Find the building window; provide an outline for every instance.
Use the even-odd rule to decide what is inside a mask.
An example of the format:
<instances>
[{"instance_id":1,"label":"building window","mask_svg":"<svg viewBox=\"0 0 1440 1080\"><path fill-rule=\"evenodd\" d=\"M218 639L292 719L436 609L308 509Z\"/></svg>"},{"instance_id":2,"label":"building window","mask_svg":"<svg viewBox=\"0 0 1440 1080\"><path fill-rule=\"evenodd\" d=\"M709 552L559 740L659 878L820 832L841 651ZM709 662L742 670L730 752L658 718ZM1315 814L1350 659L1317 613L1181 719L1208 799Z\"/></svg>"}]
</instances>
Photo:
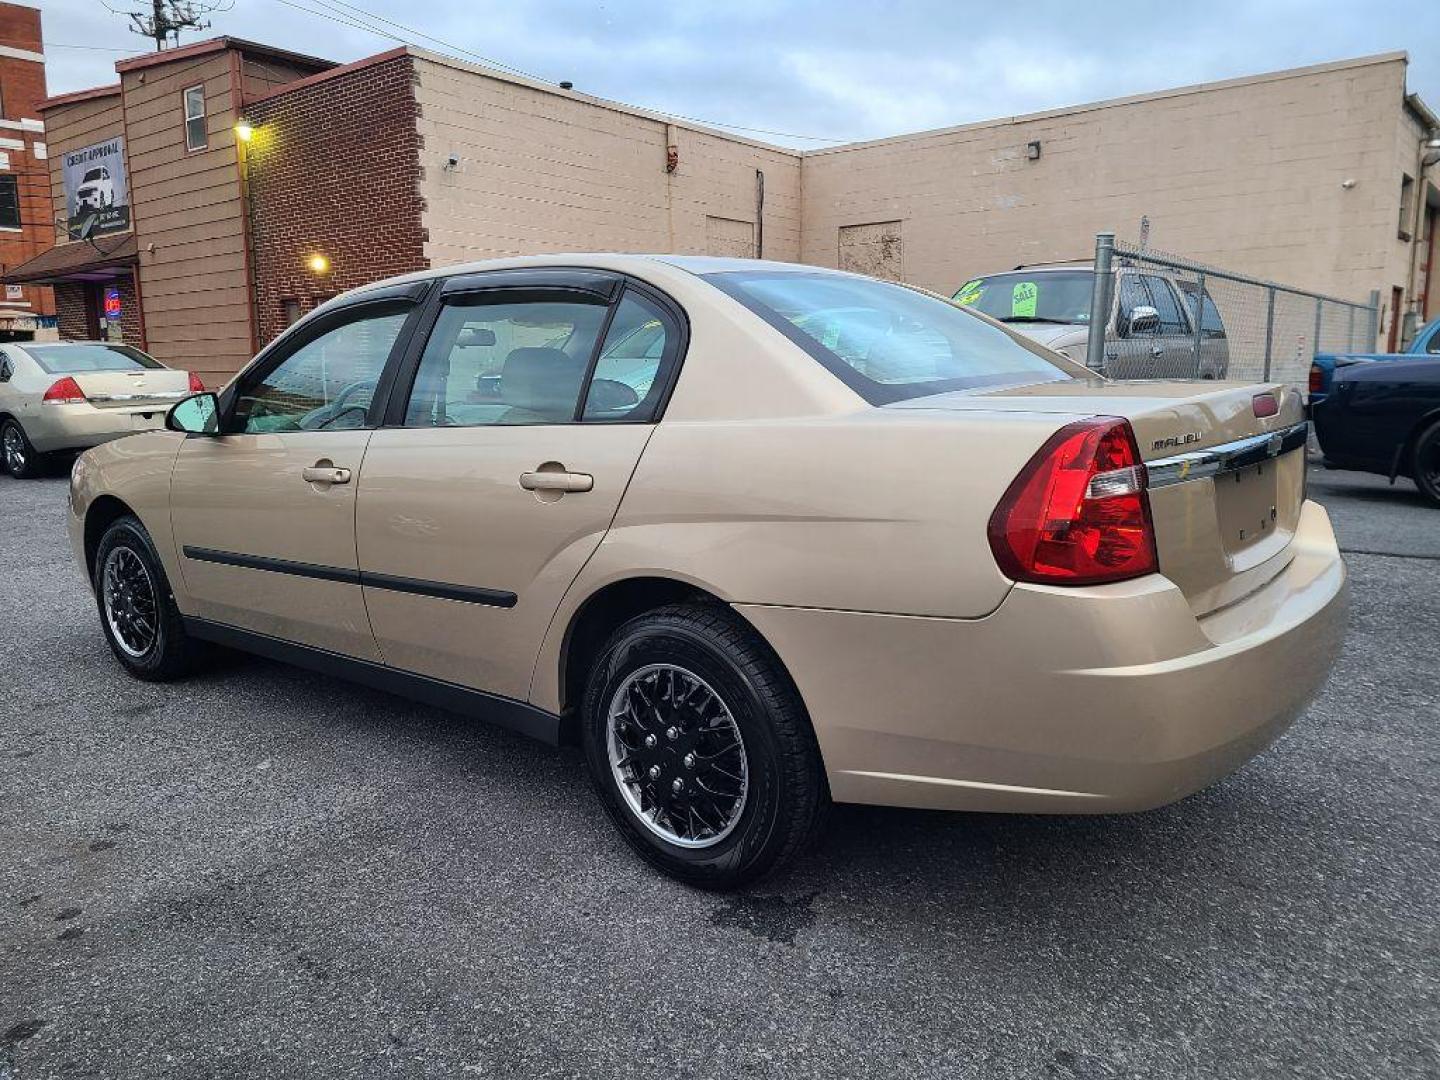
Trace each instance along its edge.
<instances>
[{"instance_id":1,"label":"building window","mask_svg":"<svg viewBox=\"0 0 1440 1080\"><path fill-rule=\"evenodd\" d=\"M0 174L0 229L17 230L21 229L21 221L18 190L18 177L12 173Z\"/></svg>"},{"instance_id":2,"label":"building window","mask_svg":"<svg viewBox=\"0 0 1440 1080\"><path fill-rule=\"evenodd\" d=\"M285 327L293 326L301 318L301 308L298 299L292 298L287 298L281 300L282 320Z\"/></svg>"},{"instance_id":3,"label":"building window","mask_svg":"<svg viewBox=\"0 0 1440 1080\"><path fill-rule=\"evenodd\" d=\"M183 90L186 146L187 151L204 150L207 146L207 137L205 111L205 93L203 84Z\"/></svg>"},{"instance_id":4,"label":"building window","mask_svg":"<svg viewBox=\"0 0 1440 1080\"><path fill-rule=\"evenodd\" d=\"M1411 240L1411 227L1413 222L1415 191L1415 181L1410 175L1402 174L1398 231L1398 235L1401 240L1407 241Z\"/></svg>"}]
</instances>

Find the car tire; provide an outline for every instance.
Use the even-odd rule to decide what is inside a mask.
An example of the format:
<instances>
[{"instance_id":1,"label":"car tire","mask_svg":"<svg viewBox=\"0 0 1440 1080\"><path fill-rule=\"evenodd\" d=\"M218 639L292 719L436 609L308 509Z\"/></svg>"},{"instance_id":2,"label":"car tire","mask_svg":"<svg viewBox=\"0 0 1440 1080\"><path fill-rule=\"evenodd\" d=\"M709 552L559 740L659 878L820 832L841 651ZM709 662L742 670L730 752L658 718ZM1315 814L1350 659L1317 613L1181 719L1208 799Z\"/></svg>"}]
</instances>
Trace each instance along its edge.
<instances>
[{"instance_id":1,"label":"car tire","mask_svg":"<svg viewBox=\"0 0 1440 1080\"><path fill-rule=\"evenodd\" d=\"M1433 505L1440 506L1440 421L1433 424L1420 433L1415 442L1411 460L1411 476L1420 491Z\"/></svg>"},{"instance_id":2,"label":"car tire","mask_svg":"<svg viewBox=\"0 0 1440 1080\"><path fill-rule=\"evenodd\" d=\"M42 475L45 470L46 456L36 451L19 423L13 419L7 419L0 426L0 455L8 472L17 479L32 479Z\"/></svg>"},{"instance_id":3,"label":"car tire","mask_svg":"<svg viewBox=\"0 0 1440 1080\"><path fill-rule=\"evenodd\" d=\"M582 740L590 775L602 804L630 846L647 862L680 881L706 889L732 889L755 880L792 860L819 828L830 799L817 743L797 690L773 652L741 619L719 605L686 604L653 609L616 629L589 672L581 715Z\"/></svg>"},{"instance_id":4,"label":"car tire","mask_svg":"<svg viewBox=\"0 0 1440 1080\"><path fill-rule=\"evenodd\" d=\"M93 571L94 590L103 633L120 664L134 677L147 681L162 682L177 679L189 669L193 649L156 550L142 524L133 516L123 516L111 524L102 536L97 549Z\"/></svg>"}]
</instances>

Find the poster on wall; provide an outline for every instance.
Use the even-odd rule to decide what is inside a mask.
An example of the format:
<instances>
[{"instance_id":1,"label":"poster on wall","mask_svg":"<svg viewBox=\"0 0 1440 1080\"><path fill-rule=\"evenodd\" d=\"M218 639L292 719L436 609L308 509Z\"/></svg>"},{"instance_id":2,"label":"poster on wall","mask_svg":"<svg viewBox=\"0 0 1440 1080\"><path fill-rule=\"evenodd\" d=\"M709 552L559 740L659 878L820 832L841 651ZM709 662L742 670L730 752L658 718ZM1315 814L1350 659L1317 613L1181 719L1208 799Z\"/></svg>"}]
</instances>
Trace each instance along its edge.
<instances>
[{"instance_id":1,"label":"poster on wall","mask_svg":"<svg viewBox=\"0 0 1440 1080\"><path fill-rule=\"evenodd\" d=\"M129 193L125 166L123 137L64 153L63 175L68 217L67 223L69 235L77 240L87 233L92 235L125 230L130 227Z\"/></svg>"}]
</instances>

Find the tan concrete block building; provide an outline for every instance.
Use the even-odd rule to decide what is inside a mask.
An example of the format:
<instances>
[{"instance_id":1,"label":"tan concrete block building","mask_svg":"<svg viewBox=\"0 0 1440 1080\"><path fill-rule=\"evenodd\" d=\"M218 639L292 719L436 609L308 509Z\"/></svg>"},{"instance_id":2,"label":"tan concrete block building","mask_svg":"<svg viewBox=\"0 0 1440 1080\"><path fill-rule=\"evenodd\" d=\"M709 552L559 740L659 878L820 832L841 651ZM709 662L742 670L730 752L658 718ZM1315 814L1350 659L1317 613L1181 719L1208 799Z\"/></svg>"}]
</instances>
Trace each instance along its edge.
<instances>
[{"instance_id":1,"label":"tan concrete block building","mask_svg":"<svg viewBox=\"0 0 1440 1080\"><path fill-rule=\"evenodd\" d=\"M1440 310L1440 290L1430 280L1440 202L1435 168L1423 166L1424 140L1440 134L1435 116L1405 88L1405 56L1395 53L811 152L775 147L407 46L342 66L258 44L223 38L120 62L118 84L51 99L44 105L55 210L71 219L73 238L5 279L55 284L66 336L119 335L216 382L292 321L336 292L394 273L513 253L591 250L666 251L774 258L856 269L949 292L969 276L1026 262L1086 257L1102 228L1133 238L1147 217L1153 246L1240 271L1359 300L1380 289L1388 311L1380 334ZM76 207L77 169L107 160L126 191L126 209ZM121 314L109 322L95 313L98 288L121 293Z\"/></svg>"}]
</instances>

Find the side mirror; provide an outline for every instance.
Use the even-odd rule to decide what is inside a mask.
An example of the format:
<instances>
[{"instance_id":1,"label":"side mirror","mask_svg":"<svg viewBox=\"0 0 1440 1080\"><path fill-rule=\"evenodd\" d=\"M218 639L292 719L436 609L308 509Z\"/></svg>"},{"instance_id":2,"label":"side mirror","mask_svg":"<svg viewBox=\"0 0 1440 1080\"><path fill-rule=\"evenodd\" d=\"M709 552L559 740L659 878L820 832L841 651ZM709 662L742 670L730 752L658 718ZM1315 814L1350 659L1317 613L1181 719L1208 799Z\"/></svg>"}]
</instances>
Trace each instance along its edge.
<instances>
[{"instance_id":1,"label":"side mirror","mask_svg":"<svg viewBox=\"0 0 1440 1080\"><path fill-rule=\"evenodd\" d=\"M194 395L181 400L168 411L165 421L166 429L190 434L215 435L219 433L219 420L218 399L214 393L207 392Z\"/></svg>"},{"instance_id":2,"label":"side mirror","mask_svg":"<svg viewBox=\"0 0 1440 1080\"><path fill-rule=\"evenodd\" d=\"M1160 321L1158 309L1149 305L1136 305L1131 310L1121 329L1124 337L1140 334L1154 333L1158 330Z\"/></svg>"}]
</instances>

